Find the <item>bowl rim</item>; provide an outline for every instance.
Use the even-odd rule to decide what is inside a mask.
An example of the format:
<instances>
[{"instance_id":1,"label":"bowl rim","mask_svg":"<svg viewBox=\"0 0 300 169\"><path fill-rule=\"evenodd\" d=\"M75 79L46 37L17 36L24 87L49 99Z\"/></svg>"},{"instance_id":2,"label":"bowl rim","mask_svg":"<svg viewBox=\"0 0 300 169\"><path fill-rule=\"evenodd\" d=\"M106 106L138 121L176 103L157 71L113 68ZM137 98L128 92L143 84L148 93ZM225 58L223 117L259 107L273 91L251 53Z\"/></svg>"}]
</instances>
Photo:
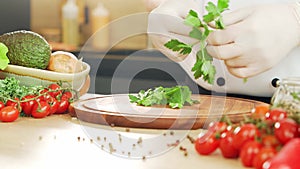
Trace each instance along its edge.
<instances>
[{"instance_id":1,"label":"bowl rim","mask_svg":"<svg viewBox=\"0 0 300 169\"><path fill-rule=\"evenodd\" d=\"M8 65L6 69L2 70L0 70L0 72L2 71L7 73L11 73L22 76L28 76L46 80L54 81L61 80L66 80L68 81L80 78L81 77L86 76L89 74L90 70L90 65L84 62L82 62L83 68L84 70L80 72L76 73L66 73L56 72L48 70L38 69L34 68L30 68L22 66L14 65Z\"/></svg>"}]
</instances>

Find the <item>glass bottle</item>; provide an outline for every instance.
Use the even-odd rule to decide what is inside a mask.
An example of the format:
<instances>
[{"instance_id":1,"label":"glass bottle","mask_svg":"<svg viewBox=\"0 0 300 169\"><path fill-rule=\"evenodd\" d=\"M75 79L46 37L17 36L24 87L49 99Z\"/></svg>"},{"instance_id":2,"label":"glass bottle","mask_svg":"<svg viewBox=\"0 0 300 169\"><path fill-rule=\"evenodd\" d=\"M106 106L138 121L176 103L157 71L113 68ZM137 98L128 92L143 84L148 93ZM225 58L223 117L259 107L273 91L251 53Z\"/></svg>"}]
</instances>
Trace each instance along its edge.
<instances>
[{"instance_id":1,"label":"glass bottle","mask_svg":"<svg viewBox=\"0 0 300 169\"><path fill-rule=\"evenodd\" d=\"M66 4L63 6L62 11L62 34L63 38L62 39L64 44L76 46L80 45L79 44L79 22L78 18L79 12L78 7L76 4L75 0L68 0Z\"/></svg>"},{"instance_id":2,"label":"glass bottle","mask_svg":"<svg viewBox=\"0 0 300 169\"><path fill-rule=\"evenodd\" d=\"M109 47L110 41L110 34L108 24L110 20L110 12L104 6L101 2L98 2L98 4L96 8L92 11L91 20L92 29L93 35L93 39L92 46L96 49L106 49Z\"/></svg>"},{"instance_id":3,"label":"glass bottle","mask_svg":"<svg viewBox=\"0 0 300 169\"><path fill-rule=\"evenodd\" d=\"M300 113L300 77L293 77L289 78L286 78L279 81L277 90L275 92L271 100L272 107L282 108L289 112L290 113Z\"/></svg>"}]
</instances>

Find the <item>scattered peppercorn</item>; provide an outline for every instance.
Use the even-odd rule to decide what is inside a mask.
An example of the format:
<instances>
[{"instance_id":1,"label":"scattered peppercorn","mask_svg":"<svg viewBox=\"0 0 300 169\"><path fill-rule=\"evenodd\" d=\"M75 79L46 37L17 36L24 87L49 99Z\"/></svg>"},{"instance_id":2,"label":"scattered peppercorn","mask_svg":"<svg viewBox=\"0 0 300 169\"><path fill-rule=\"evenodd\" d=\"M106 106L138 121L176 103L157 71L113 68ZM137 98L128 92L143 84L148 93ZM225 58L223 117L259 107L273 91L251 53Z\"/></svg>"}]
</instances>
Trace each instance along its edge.
<instances>
[{"instance_id":1,"label":"scattered peppercorn","mask_svg":"<svg viewBox=\"0 0 300 169\"><path fill-rule=\"evenodd\" d=\"M187 138L193 145L195 141L195 139L189 135L187 135Z\"/></svg>"},{"instance_id":2,"label":"scattered peppercorn","mask_svg":"<svg viewBox=\"0 0 300 169\"><path fill-rule=\"evenodd\" d=\"M137 144L141 144L143 140L142 139L140 136L137 142Z\"/></svg>"}]
</instances>

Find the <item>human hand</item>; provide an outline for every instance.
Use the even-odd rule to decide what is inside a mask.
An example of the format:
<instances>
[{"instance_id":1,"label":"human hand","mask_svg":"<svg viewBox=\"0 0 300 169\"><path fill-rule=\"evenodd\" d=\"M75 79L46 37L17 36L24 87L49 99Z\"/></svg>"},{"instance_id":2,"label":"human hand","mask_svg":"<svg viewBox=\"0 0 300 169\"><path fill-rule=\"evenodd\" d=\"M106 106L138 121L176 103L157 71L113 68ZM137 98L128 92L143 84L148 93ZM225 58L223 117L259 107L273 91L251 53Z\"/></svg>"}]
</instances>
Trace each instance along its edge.
<instances>
[{"instance_id":1,"label":"human hand","mask_svg":"<svg viewBox=\"0 0 300 169\"><path fill-rule=\"evenodd\" d=\"M156 8L162 3L166 0L144 0L144 2L148 11L151 11Z\"/></svg>"},{"instance_id":2,"label":"human hand","mask_svg":"<svg viewBox=\"0 0 300 169\"><path fill-rule=\"evenodd\" d=\"M217 30L211 33L208 39L208 44L207 49L209 54L218 59L224 60L229 72L238 77L243 78L252 77L268 70L277 64L295 47L299 44L300 34L300 25L295 12L299 7L295 4L278 4L276 5L265 5L240 9L231 13L224 14L223 19L226 26L226 30Z\"/></svg>"},{"instance_id":3,"label":"human hand","mask_svg":"<svg viewBox=\"0 0 300 169\"><path fill-rule=\"evenodd\" d=\"M191 9L199 13L203 13L201 11L201 6L197 0L185 0L184 2L179 0L166 0L158 7L151 12L149 16L148 27L148 34L154 46L169 58L174 61L181 61L185 59L187 55L183 55L178 53L179 52L174 52L164 46L165 43L172 39L176 39L187 44L192 44L198 41L194 39L189 37L189 33L192 29L191 27L184 24L184 20L187 15Z\"/></svg>"}]
</instances>

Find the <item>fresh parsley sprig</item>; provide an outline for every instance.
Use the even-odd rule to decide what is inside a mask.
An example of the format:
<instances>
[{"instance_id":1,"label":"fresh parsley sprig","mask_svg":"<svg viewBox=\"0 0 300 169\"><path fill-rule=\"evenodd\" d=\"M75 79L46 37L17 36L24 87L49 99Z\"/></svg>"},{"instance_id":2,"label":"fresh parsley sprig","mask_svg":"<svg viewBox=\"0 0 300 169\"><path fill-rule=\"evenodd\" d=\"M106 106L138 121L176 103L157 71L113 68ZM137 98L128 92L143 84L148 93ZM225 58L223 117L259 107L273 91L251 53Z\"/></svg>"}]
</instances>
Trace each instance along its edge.
<instances>
[{"instance_id":1,"label":"fresh parsley sprig","mask_svg":"<svg viewBox=\"0 0 300 169\"><path fill-rule=\"evenodd\" d=\"M6 103L7 100L12 99L19 98L19 99L26 95L31 94L36 94L36 90L37 91L40 89L42 89L42 86L35 86L29 87L20 85L20 81L16 79L13 77L6 77L5 79L1 80L0 81L0 101Z\"/></svg>"},{"instance_id":2,"label":"fresh parsley sprig","mask_svg":"<svg viewBox=\"0 0 300 169\"><path fill-rule=\"evenodd\" d=\"M27 86L21 85L19 80L18 80L14 77L6 77L5 79L1 79L0 82L0 101L4 103L5 103L9 100L13 102L26 102L31 100L35 100L42 96L49 95L50 92L54 92L63 91L63 92L68 91L72 92L73 96L73 98L68 100L72 102L74 100L78 99L78 92L71 88L71 86L62 87L56 90L49 89L45 92L40 93L48 86L40 85L35 85ZM22 99L22 98L27 95L32 95L36 96L30 99ZM63 83L61 81L57 83L61 86L63 85L61 84L67 85L67 83ZM17 98L22 101L17 101L16 98Z\"/></svg>"},{"instance_id":3,"label":"fresh parsley sprig","mask_svg":"<svg viewBox=\"0 0 300 169\"><path fill-rule=\"evenodd\" d=\"M217 6L213 2L208 2L206 9L208 13L204 15L202 19L200 19L197 12L190 10L184 22L187 25L192 27L192 31L189 34L190 37L196 39L200 46L199 51L195 52L197 58L192 70L194 73L195 80L201 77L206 81L211 84L213 84L216 72L216 69L212 62L213 60L212 56L209 55L206 49L206 42L207 38L212 31L208 24L214 21L216 29L224 29L225 27L222 17L223 12L228 9L229 5L229 0L218 0ZM171 39L173 40L168 41L164 46L174 51L184 55L189 54L193 51L193 46L197 44L186 44L176 39Z\"/></svg>"},{"instance_id":4,"label":"fresh parsley sprig","mask_svg":"<svg viewBox=\"0 0 300 169\"><path fill-rule=\"evenodd\" d=\"M198 101L194 100L191 99L191 95L192 93L189 88L188 86L177 86L168 88L160 87L162 86L151 89L146 90L148 91L142 90L136 95L129 95L130 102L132 103L136 103L139 105L145 106L160 105L168 105L172 108L181 108L186 104L191 105L195 103L198 103Z\"/></svg>"}]
</instances>

